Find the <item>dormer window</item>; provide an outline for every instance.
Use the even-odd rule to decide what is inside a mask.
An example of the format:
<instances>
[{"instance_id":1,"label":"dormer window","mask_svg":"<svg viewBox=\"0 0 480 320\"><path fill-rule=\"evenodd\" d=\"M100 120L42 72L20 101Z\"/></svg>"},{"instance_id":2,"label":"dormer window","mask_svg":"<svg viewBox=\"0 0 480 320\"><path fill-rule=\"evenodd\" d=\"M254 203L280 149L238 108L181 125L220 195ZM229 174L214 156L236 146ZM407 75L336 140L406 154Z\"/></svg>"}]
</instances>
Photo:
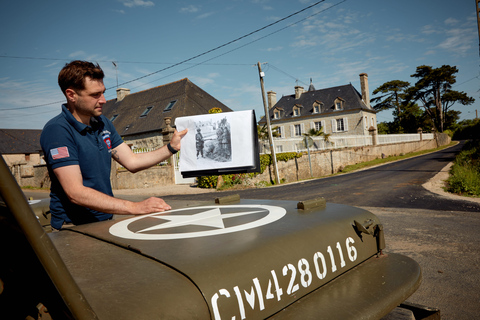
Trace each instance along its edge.
<instances>
[{"instance_id":1,"label":"dormer window","mask_svg":"<svg viewBox=\"0 0 480 320\"><path fill-rule=\"evenodd\" d=\"M313 103L313 113L319 113L321 112L321 108L323 105L323 103L317 100Z\"/></svg>"},{"instance_id":2,"label":"dormer window","mask_svg":"<svg viewBox=\"0 0 480 320\"><path fill-rule=\"evenodd\" d=\"M293 115L294 117L302 115L301 114L301 107L303 106L299 105L295 105L293 108Z\"/></svg>"},{"instance_id":3,"label":"dormer window","mask_svg":"<svg viewBox=\"0 0 480 320\"><path fill-rule=\"evenodd\" d=\"M280 111L276 110L274 112L273 118L275 119L279 119L280 117Z\"/></svg>"},{"instance_id":4,"label":"dormer window","mask_svg":"<svg viewBox=\"0 0 480 320\"><path fill-rule=\"evenodd\" d=\"M151 110L152 110L153 106L149 106L149 108L148 106L140 116L140 118L145 117L146 117Z\"/></svg>"},{"instance_id":5,"label":"dormer window","mask_svg":"<svg viewBox=\"0 0 480 320\"><path fill-rule=\"evenodd\" d=\"M173 100L175 101L172 101L167 105L163 111L164 112L170 111L173 107L175 104L177 100Z\"/></svg>"},{"instance_id":6,"label":"dormer window","mask_svg":"<svg viewBox=\"0 0 480 320\"><path fill-rule=\"evenodd\" d=\"M343 110L344 106L344 100L340 98L336 98L338 99L335 99L334 105L334 109L337 110Z\"/></svg>"}]
</instances>

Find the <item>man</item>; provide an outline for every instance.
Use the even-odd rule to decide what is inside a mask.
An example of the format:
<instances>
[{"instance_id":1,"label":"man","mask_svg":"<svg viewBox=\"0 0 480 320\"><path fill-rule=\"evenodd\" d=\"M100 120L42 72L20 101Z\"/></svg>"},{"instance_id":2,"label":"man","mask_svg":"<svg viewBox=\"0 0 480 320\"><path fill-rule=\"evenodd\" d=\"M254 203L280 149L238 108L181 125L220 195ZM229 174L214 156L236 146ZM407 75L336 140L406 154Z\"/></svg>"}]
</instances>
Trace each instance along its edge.
<instances>
[{"instance_id":1,"label":"man","mask_svg":"<svg viewBox=\"0 0 480 320\"><path fill-rule=\"evenodd\" d=\"M113 214L134 215L170 210L170 206L162 199L153 197L140 202L133 202L114 198L110 182L111 157L130 171L135 172L148 168L168 158L180 149L181 138L186 134L187 130L180 132L175 131L169 144L149 153L134 154L117 133L112 123L102 115L102 106L107 102L104 96L105 88L103 81L104 74L99 65L84 61L71 61L60 71L58 79L59 85L67 100L66 104L62 105L62 112L47 123L44 128L40 140L47 164L51 180L50 207L52 228L59 230L63 224L80 224L111 219Z\"/></svg>"},{"instance_id":2,"label":"man","mask_svg":"<svg viewBox=\"0 0 480 320\"><path fill-rule=\"evenodd\" d=\"M197 159L198 159L200 153L202 158L204 157L203 151L204 147L204 141L202 133L200 128L197 129L196 138L196 143L197 155Z\"/></svg>"}]
</instances>

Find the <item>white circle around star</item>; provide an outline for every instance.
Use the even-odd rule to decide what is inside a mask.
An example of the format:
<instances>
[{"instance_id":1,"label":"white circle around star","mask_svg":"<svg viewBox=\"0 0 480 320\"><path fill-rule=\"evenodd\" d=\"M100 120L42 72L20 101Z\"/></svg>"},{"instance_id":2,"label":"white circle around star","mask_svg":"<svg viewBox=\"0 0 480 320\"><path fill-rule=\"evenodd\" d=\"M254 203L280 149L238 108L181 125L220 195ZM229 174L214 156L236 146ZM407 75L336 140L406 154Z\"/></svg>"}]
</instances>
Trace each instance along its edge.
<instances>
[{"instance_id":1,"label":"white circle around star","mask_svg":"<svg viewBox=\"0 0 480 320\"><path fill-rule=\"evenodd\" d=\"M151 214L138 216L128 219L123 220L111 226L109 230L110 234L121 238L139 240L164 240L192 238L218 235L247 230L274 222L280 219L286 214L286 210L280 207L264 205L232 205L230 206L206 206L191 208L186 208ZM226 219L256 214L266 212L268 213L262 218L249 222L232 226L226 227L223 220ZM129 225L142 219L148 218L154 218L161 219L162 222L137 231L130 231ZM168 229L192 225L208 227L214 229L193 232L175 233L176 232L168 233ZM194 214L182 214L178 215L174 213L188 211L201 211ZM150 233L156 230L160 230L164 233ZM222 213L221 210L228 209L229 213ZM238 212L234 211L238 207Z\"/></svg>"}]
</instances>

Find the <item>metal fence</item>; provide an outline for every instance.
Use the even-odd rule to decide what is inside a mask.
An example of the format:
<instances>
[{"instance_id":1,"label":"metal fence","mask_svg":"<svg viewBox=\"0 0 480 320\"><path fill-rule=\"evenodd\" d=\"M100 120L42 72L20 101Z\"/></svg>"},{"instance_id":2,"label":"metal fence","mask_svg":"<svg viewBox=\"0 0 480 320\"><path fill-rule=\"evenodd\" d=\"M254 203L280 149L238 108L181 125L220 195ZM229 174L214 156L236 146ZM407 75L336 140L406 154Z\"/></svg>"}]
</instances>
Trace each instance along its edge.
<instances>
[{"instance_id":1,"label":"metal fence","mask_svg":"<svg viewBox=\"0 0 480 320\"><path fill-rule=\"evenodd\" d=\"M348 147L357 147L373 145L372 135L351 135L349 136L330 136L328 141L324 141L323 137L311 137L309 145L310 151L316 151ZM275 152L306 152L307 149L305 141L305 137L300 137L296 138L274 138ZM386 135L378 135L378 144L384 144L399 143L434 139L434 134L422 134L422 138L419 134L390 134ZM270 150L268 141L260 141L260 154L270 153Z\"/></svg>"}]
</instances>

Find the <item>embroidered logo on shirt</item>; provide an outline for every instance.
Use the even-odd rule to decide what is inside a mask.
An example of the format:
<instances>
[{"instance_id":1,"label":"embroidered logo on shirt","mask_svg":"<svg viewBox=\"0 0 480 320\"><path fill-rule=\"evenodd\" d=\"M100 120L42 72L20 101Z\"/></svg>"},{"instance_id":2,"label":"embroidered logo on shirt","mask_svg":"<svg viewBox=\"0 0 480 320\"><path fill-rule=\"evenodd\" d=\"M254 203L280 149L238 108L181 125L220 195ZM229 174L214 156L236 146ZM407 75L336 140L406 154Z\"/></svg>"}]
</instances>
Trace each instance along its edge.
<instances>
[{"instance_id":1,"label":"embroidered logo on shirt","mask_svg":"<svg viewBox=\"0 0 480 320\"><path fill-rule=\"evenodd\" d=\"M104 133L103 135L103 139L109 150L110 148L111 150L112 146L110 137L108 133Z\"/></svg>"},{"instance_id":2,"label":"embroidered logo on shirt","mask_svg":"<svg viewBox=\"0 0 480 320\"><path fill-rule=\"evenodd\" d=\"M51 149L50 151L52 158L53 159L55 160L64 158L68 158L69 156L68 148L66 147L58 147L60 148Z\"/></svg>"}]
</instances>

